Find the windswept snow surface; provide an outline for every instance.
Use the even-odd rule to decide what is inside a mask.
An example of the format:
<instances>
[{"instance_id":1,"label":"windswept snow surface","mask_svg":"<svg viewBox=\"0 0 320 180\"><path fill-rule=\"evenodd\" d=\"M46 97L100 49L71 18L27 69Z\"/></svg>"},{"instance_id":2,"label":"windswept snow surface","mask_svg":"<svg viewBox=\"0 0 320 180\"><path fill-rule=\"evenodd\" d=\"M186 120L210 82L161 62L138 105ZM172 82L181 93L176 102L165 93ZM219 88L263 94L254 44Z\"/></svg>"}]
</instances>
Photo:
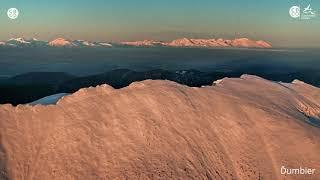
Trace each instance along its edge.
<instances>
[{"instance_id":1,"label":"windswept snow surface","mask_svg":"<svg viewBox=\"0 0 320 180\"><path fill-rule=\"evenodd\" d=\"M223 78L217 85L200 88L187 87L170 81L158 81L148 80L134 83L127 87L117 90L107 85L92 88L82 89L72 95L62 98L56 105L46 106L20 105L16 107L9 105L0 105L0 174L1 178L21 179L157 179L320 179L320 132L318 127L307 122L311 118L319 122L320 108L320 89L297 81L287 84L269 81L255 76L244 75L239 78ZM281 175L280 170L282 166L294 168L305 167L317 169L313 175Z\"/></svg>"}]
</instances>

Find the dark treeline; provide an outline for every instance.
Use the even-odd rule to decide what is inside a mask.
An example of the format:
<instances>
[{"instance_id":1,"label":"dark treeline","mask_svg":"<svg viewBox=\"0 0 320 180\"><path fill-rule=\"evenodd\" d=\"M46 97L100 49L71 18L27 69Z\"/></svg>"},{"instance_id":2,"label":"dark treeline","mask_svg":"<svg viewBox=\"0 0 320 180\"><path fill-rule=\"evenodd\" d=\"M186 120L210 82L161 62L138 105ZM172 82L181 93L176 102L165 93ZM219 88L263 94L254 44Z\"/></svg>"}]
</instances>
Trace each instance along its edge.
<instances>
[{"instance_id":1,"label":"dark treeline","mask_svg":"<svg viewBox=\"0 0 320 180\"><path fill-rule=\"evenodd\" d=\"M15 105L28 103L39 99L49 95L60 93L72 93L82 88L104 84L108 84L117 89L125 87L134 82L148 79L159 80L169 80L192 87L199 87L208 85L212 85L213 81L227 77L239 77L243 74L250 74L259 76L274 81L290 82L296 79L298 79L315 86L320 86L320 76L319 72L314 72L310 71L306 72L292 72L288 73L282 72L276 73L274 72L269 74L265 71L258 68L252 68L241 71L225 72L203 72L195 70L190 70L170 71L158 69L154 70L140 72L127 69L119 69L100 74L82 77L77 77L66 73L40 72L27 73L6 79L0 80L0 104L4 104L9 103Z\"/></svg>"}]
</instances>

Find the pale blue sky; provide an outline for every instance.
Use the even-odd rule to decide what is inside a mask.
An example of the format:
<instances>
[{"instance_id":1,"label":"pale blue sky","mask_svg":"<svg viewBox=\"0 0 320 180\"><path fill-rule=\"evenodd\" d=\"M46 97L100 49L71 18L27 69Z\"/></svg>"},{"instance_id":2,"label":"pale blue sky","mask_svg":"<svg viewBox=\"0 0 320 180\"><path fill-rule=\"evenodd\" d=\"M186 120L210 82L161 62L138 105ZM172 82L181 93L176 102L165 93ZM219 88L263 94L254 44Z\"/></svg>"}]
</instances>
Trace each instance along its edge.
<instances>
[{"instance_id":1,"label":"pale blue sky","mask_svg":"<svg viewBox=\"0 0 320 180\"><path fill-rule=\"evenodd\" d=\"M282 46L295 47L300 46L313 47L320 46L320 16L311 20L298 21L290 17L288 11L291 6L300 4L300 1L290 0L270 0L266 1L246 0L159 0L59 0L52 1L45 0L0 0L0 39L3 40L13 37L36 37L40 39L49 40L58 36L74 39L86 39L96 41L116 41L146 39L167 40L183 37L220 37L224 38L245 37L266 40L277 46ZM20 11L20 17L16 20L9 20L6 15L6 10L11 7L17 7ZM314 10L320 13L320 1L312 0L311 4ZM307 0L302 5L310 2Z\"/></svg>"}]
</instances>

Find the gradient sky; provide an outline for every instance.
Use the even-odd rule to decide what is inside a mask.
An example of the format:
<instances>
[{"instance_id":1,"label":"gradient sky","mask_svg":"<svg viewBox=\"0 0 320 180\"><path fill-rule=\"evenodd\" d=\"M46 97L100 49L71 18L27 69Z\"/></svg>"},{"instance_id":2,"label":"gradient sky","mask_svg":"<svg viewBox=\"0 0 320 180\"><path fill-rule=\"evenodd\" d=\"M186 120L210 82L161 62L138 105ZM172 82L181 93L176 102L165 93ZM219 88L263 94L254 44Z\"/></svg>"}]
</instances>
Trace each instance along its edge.
<instances>
[{"instance_id":1,"label":"gradient sky","mask_svg":"<svg viewBox=\"0 0 320 180\"><path fill-rule=\"evenodd\" d=\"M49 40L58 37L63 37L73 39L85 39L95 41L116 41L150 39L161 40L170 40L182 37L199 38L220 37L224 38L247 37L254 39L261 39L269 41L276 46L299 47L320 47L320 16L311 20L305 20L301 21L291 18L288 12L290 7L299 4L299 0L270 0L264 1L248 0L130 0L19 0L0 0L0 39L5 40L11 37L35 37L40 39ZM19 9L20 13L18 20L9 20L6 14L7 8L15 7ZM303 5L310 2L314 10L320 13L320 0L315 0L311 1L303 0Z\"/></svg>"}]
</instances>

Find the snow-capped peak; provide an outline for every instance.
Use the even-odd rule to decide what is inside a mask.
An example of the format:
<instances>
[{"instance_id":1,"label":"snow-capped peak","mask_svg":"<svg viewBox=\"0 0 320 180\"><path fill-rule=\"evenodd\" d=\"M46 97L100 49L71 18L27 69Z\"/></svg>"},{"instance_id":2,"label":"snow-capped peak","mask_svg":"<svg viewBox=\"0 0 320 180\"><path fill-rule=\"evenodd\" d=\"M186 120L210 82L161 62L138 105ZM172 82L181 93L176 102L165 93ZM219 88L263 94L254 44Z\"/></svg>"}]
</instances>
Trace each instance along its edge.
<instances>
[{"instance_id":1,"label":"snow-capped peak","mask_svg":"<svg viewBox=\"0 0 320 180\"><path fill-rule=\"evenodd\" d=\"M69 41L63 38L58 38L56 39L55 39L49 42L48 45L51 46L61 47L62 46L72 46L73 44Z\"/></svg>"},{"instance_id":2,"label":"snow-capped peak","mask_svg":"<svg viewBox=\"0 0 320 180\"><path fill-rule=\"evenodd\" d=\"M76 40L72 42L77 45L88 46L96 46L96 43L84 40Z\"/></svg>"},{"instance_id":3,"label":"snow-capped peak","mask_svg":"<svg viewBox=\"0 0 320 180\"><path fill-rule=\"evenodd\" d=\"M20 37L18 38L12 38L7 41L13 41L24 44L28 44L31 42L26 41L24 38Z\"/></svg>"},{"instance_id":4,"label":"snow-capped peak","mask_svg":"<svg viewBox=\"0 0 320 180\"><path fill-rule=\"evenodd\" d=\"M111 47L112 45L112 44L104 42L100 42L99 45L104 46L106 46Z\"/></svg>"},{"instance_id":5,"label":"snow-capped peak","mask_svg":"<svg viewBox=\"0 0 320 180\"><path fill-rule=\"evenodd\" d=\"M39 41L39 40L35 38L32 38L29 40L34 41Z\"/></svg>"}]
</instances>

